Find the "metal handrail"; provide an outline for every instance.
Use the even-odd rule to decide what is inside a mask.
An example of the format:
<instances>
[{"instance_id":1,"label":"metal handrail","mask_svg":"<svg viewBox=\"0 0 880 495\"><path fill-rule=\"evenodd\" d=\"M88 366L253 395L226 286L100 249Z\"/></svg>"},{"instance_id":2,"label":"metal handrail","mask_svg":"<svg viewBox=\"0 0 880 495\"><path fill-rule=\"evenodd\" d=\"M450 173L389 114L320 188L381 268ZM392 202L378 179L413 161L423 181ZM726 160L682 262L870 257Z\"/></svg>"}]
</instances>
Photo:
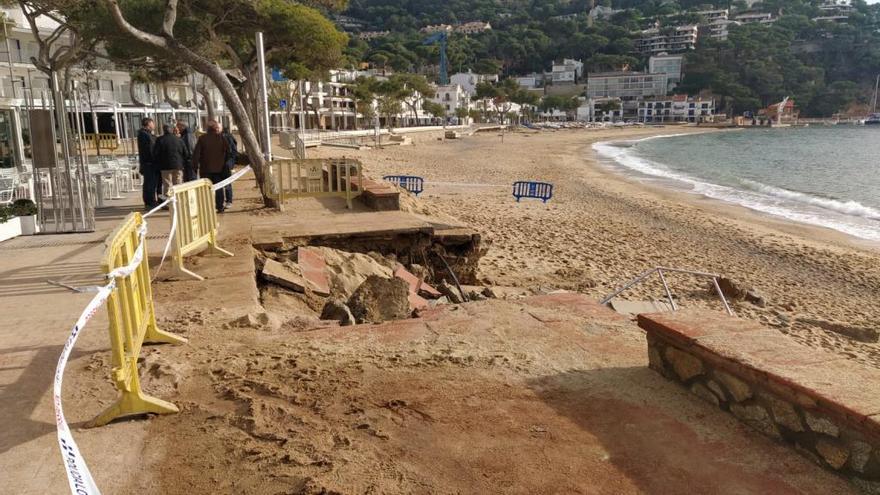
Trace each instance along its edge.
<instances>
[{"instance_id":1,"label":"metal handrail","mask_svg":"<svg viewBox=\"0 0 880 495\"><path fill-rule=\"evenodd\" d=\"M670 289L663 272L668 272L681 273L711 278L715 289L727 312L731 316L736 316L727 301L718 283L718 274L689 270L666 267L656 267L643 272L603 299L600 304L606 304L623 292L632 287L640 283L656 272L662 284L673 311L679 309L674 300Z\"/></svg>"}]
</instances>

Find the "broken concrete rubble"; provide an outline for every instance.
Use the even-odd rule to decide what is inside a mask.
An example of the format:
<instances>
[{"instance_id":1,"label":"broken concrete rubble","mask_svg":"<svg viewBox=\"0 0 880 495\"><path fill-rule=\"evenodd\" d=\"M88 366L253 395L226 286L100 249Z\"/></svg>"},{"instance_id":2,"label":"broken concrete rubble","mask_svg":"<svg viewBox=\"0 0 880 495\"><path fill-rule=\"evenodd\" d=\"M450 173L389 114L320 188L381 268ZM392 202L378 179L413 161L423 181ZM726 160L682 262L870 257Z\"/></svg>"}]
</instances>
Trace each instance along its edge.
<instances>
[{"instance_id":1,"label":"broken concrete rubble","mask_svg":"<svg viewBox=\"0 0 880 495\"><path fill-rule=\"evenodd\" d=\"M355 325L356 321L355 318L347 305L343 300L336 298L331 298L327 300L320 316L321 320L329 320L338 321L343 326Z\"/></svg>"},{"instance_id":2,"label":"broken concrete rubble","mask_svg":"<svg viewBox=\"0 0 880 495\"><path fill-rule=\"evenodd\" d=\"M361 284L348 301L348 306L358 323L378 323L390 320L396 320L408 318L411 314L409 297L410 293L407 283L400 279L396 278L386 279L372 274Z\"/></svg>"}]
</instances>

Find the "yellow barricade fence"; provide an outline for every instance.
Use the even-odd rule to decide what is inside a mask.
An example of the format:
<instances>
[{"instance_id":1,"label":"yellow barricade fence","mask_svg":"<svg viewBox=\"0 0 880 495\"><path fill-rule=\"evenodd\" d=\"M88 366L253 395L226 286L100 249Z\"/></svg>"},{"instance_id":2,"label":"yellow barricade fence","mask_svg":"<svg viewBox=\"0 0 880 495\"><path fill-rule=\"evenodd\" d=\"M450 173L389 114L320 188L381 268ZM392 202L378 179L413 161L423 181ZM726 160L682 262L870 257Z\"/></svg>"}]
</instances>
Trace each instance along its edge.
<instances>
[{"instance_id":1,"label":"yellow barricade fence","mask_svg":"<svg viewBox=\"0 0 880 495\"><path fill-rule=\"evenodd\" d=\"M341 197L346 199L348 208L352 208L352 199L361 194L360 188L353 192L353 179L358 184L362 184L362 164L357 160L341 158L343 159L296 159L278 160L270 162L268 167L271 180L269 196L278 201L279 206L283 205L285 200L303 197Z\"/></svg>"},{"instance_id":2,"label":"yellow barricade fence","mask_svg":"<svg viewBox=\"0 0 880 495\"><path fill-rule=\"evenodd\" d=\"M165 343L180 344L188 342L185 338L163 331L157 327L152 296L149 266L146 250L144 219L140 213L135 212L128 215L122 224L108 237L102 267L105 274L111 274L116 270L136 262L140 253L140 261L131 273L115 277L115 285L107 300L112 360L112 378L121 394L116 402L94 419L91 424L95 426L101 426L121 417L150 413L163 414L178 412L178 408L173 404L144 394L139 384L138 361L142 345L146 343ZM140 243L142 251L138 253Z\"/></svg>"},{"instance_id":3,"label":"yellow barricade fence","mask_svg":"<svg viewBox=\"0 0 880 495\"><path fill-rule=\"evenodd\" d=\"M119 148L119 142L116 134L110 133L100 133L96 134L86 134L85 137L91 148L96 149L104 149L114 151Z\"/></svg>"},{"instance_id":4,"label":"yellow barricade fence","mask_svg":"<svg viewBox=\"0 0 880 495\"><path fill-rule=\"evenodd\" d=\"M188 255L206 248L214 253L230 257L234 254L221 248L217 244L217 234L218 222L215 201L215 194L213 190L211 181L207 179L201 179L174 186L169 194L175 198L176 226L173 234L175 238L175 248L173 264L173 276L184 276L203 281L203 277L185 268L183 259Z\"/></svg>"}]
</instances>

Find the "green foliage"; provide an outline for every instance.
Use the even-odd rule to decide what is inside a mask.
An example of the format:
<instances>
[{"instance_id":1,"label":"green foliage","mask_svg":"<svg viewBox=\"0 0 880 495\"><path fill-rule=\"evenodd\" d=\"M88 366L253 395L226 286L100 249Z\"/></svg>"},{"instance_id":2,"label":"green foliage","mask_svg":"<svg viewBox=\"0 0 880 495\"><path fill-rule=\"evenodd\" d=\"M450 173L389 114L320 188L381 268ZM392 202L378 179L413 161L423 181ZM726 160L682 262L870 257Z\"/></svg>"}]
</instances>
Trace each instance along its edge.
<instances>
[{"instance_id":1,"label":"green foliage","mask_svg":"<svg viewBox=\"0 0 880 495\"><path fill-rule=\"evenodd\" d=\"M10 207L9 207L11 215L19 217L36 215L38 211L36 204L31 199L19 199L14 201Z\"/></svg>"},{"instance_id":2,"label":"green foliage","mask_svg":"<svg viewBox=\"0 0 880 495\"><path fill-rule=\"evenodd\" d=\"M431 101L425 101L422 106L423 110L431 115L435 117L445 117L447 112L445 106L439 103Z\"/></svg>"},{"instance_id":3,"label":"green foliage","mask_svg":"<svg viewBox=\"0 0 880 495\"><path fill-rule=\"evenodd\" d=\"M6 223L8 220L17 215L13 215L11 210L12 210L10 206L0 205L0 224Z\"/></svg>"},{"instance_id":4,"label":"green foliage","mask_svg":"<svg viewBox=\"0 0 880 495\"><path fill-rule=\"evenodd\" d=\"M435 75L438 58L437 46L422 46L425 35L417 30L428 24L446 23L452 24L476 20L491 22L493 29L476 35L450 34L448 52L450 70L509 75L547 71L552 61L568 58L581 59L589 72L616 70L644 70L647 60L633 52L633 40L657 19L661 20L661 29L698 20L688 9L728 8L728 2L700 0L679 0L672 2L637 0L615 0L610 4L616 9L627 9L589 27L584 14L572 19L553 19L559 15L583 12L589 8L587 0L505 0L455 0L440 2L432 0L361 0L352 3L345 13L368 22L368 29L390 30L392 35L367 42L351 40L346 53L353 60L366 60L393 70ZM858 2L847 23L817 23L811 19L822 14L811 0L765 0L754 7L758 10L785 14L773 25L753 24L731 27L729 40L720 41L701 36L697 49L686 54L685 79L678 92L715 94L721 111L738 112L758 109L791 95L805 115L828 115L855 103L865 103L872 92L874 78L880 70L880 6ZM733 2L734 10L745 10L745 1ZM477 98L496 98L490 91Z\"/></svg>"}]
</instances>

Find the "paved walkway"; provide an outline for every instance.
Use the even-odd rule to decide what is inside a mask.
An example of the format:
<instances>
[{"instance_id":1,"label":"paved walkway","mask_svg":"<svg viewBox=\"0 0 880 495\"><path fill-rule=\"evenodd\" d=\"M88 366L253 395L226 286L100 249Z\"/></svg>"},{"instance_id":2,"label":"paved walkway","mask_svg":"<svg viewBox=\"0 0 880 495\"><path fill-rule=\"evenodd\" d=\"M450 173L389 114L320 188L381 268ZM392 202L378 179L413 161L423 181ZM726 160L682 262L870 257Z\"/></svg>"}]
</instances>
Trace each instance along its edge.
<instances>
[{"instance_id":1,"label":"paved walkway","mask_svg":"<svg viewBox=\"0 0 880 495\"><path fill-rule=\"evenodd\" d=\"M0 417L4 418L0 434L0 481L10 493L26 494L63 493L68 489L56 438L51 393L53 373L61 350L73 324L93 294L78 293L47 283L50 279L75 286L94 285L102 282L99 264L104 249L103 241L128 213L141 210L140 193L130 193L122 200L108 200L107 207L96 212L96 231L92 233L22 236L0 244L0 313L3 322L0 326ZM74 351L72 359L104 351L108 346L106 309L98 311L83 333ZM168 214L163 212L151 219L148 246L153 254L160 252L164 242L163 236L169 227ZM71 424L75 425L91 419L92 411L65 411ZM75 393L75 387L66 382L65 397ZM127 448L134 452L139 444L133 436Z\"/></svg>"}]
</instances>

